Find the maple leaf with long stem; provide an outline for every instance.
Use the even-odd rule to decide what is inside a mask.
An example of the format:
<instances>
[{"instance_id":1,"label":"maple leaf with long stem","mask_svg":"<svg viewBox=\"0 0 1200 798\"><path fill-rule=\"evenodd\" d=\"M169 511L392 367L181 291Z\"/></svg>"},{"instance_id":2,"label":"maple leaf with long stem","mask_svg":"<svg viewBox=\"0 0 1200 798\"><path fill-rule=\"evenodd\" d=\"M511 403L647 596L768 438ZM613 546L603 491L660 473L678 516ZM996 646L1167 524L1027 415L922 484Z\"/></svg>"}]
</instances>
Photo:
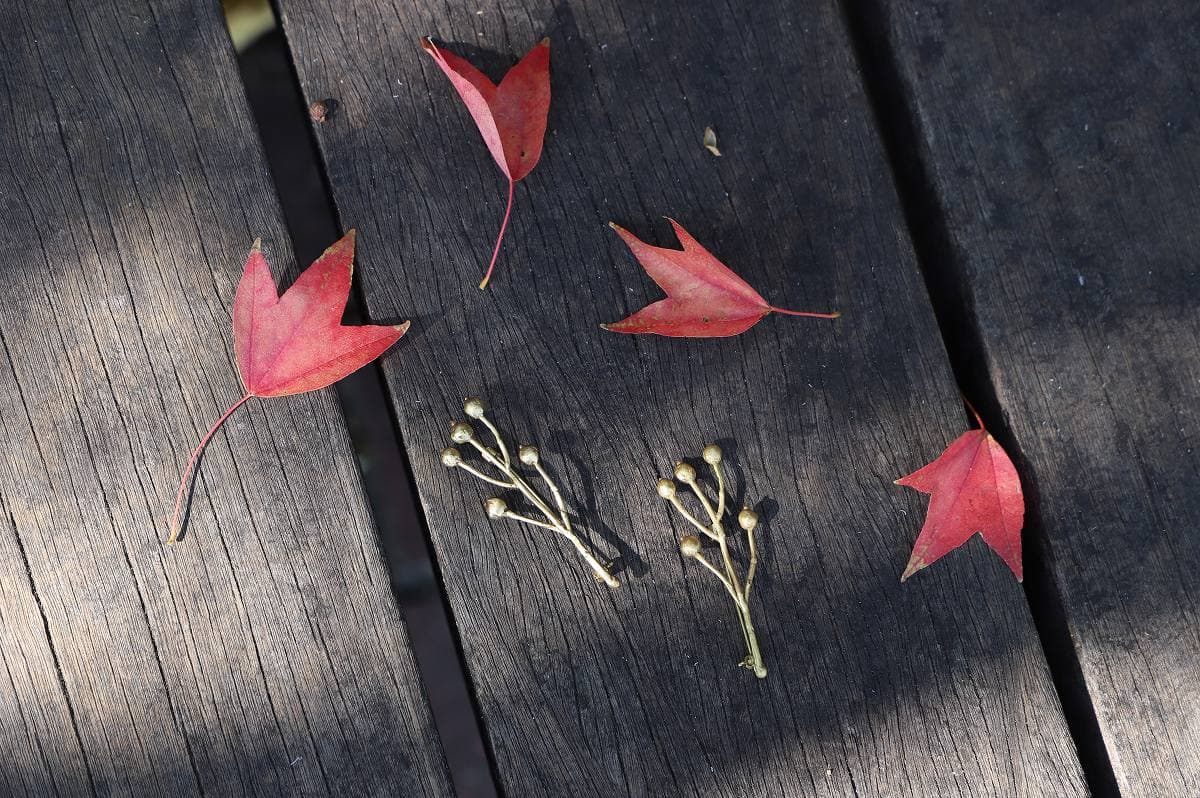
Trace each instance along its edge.
<instances>
[{"instance_id":1,"label":"maple leaf with long stem","mask_svg":"<svg viewBox=\"0 0 1200 798\"><path fill-rule=\"evenodd\" d=\"M769 313L829 319L839 318L840 312L823 313L787 310L772 306L748 284L701 245L676 220L668 218L682 246L682 251L649 245L615 223L610 223L654 282L668 294L667 298L653 303L620 321L600 326L614 332L637 334L650 333L675 337L724 337L736 335L750 328Z\"/></svg>"},{"instance_id":2,"label":"maple leaf with long stem","mask_svg":"<svg viewBox=\"0 0 1200 798\"><path fill-rule=\"evenodd\" d=\"M495 161L509 181L506 209L486 273L479 285L480 289L486 288L495 266L513 207L515 184L527 176L540 159L546 129L550 99L549 62L549 39L543 39L509 70L498 85L466 60L439 48L427 37L421 39L421 45L448 77L471 115Z\"/></svg>"},{"instance_id":3,"label":"maple leaf with long stem","mask_svg":"<svg viewBox=\"0 0 1200 798\"><path fill-rule=\"evenodd\" d=\"M1018 581L1022 581L1021 536L1024 514L1024 500L1019 477L1011 460L1000 445L985 428L979 414L971 407L979 428L966 432L953 441L937 459L894 483L916 489L931 496L926 519L915 543L909 562L901 577L902 582L965 543L977 532L1008 566Z\"/></svg>"},{"instance_id":4,"label":"maple leaf with long stem","mask_svg":"<svg viewBox=\"0 0 1200 798\"><path fill-rule=\"evenodd\" d=\"M314 391L334 383L378 357L403 335L410 324L342 326L352 278L356 231L352 230L330 247L279 297L269 266L256 240L248 256L234 302L233 325L236 362L245 393L220 416L195 448L185 468L177 494L168 543L177 541L186 489L201 453L224 422L251 398L279 397Z\"/></svg>"}]
</instances>

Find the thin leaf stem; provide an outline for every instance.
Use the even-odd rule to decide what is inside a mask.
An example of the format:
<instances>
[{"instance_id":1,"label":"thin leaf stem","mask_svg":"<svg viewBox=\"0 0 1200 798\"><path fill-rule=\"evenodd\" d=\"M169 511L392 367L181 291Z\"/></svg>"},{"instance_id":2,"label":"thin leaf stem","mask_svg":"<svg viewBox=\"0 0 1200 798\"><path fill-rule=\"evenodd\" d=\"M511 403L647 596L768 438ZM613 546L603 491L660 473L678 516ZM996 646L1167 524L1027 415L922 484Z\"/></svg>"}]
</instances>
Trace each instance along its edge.
<instances>
[{"instance_id":1,"label":"thin leaf stem","mask_svg":"<svg viewBox=\"0 0 1200 798\"><path fill-rule=\"evenodd\" d=\"M790 310L771 306L770 309L773 312L795 316L829 319L835 319L840 317L841 313L837 311L827 313L800 311Z\"/></svg>"},{"instance_id":2,"label":"thin leaf stem","mask_svg":"<svg viewBox=\"0 0 1200 798\"><path fill-rule=\"evenodd\" d=\"M509 178L507 203L505 212L493 252L485 275L479 286L480 290L485 289L491 277L502 244L513 206L515 185L515 181Z\"/></svg>"},{"instance_id":3,"label":"thin leaf stem","mask_svg":"<svg viewBox=\"0 0 1200 798\"><path fill-rule=\"evenodd\" d=\"M980 415L970 400L963 394L962 399L965 404L975 419L980 429L986 432L986 428Z\"/></svg>"},{"instance_id":4,"label":"thin leaf stem","mask_svg":"<svg viewBox=\"0 0 1200 798\"><path fill-rule=\"evenodd\" d=\"M228 418L242 405L254 395L247 393L227 409L206 433L192 453L183 473L177 495L169 535L165 543L172 544L177 541L181 528L180 523L185 494L194 468L201 454L211 439Z\"/></svg>"}]
</instances>

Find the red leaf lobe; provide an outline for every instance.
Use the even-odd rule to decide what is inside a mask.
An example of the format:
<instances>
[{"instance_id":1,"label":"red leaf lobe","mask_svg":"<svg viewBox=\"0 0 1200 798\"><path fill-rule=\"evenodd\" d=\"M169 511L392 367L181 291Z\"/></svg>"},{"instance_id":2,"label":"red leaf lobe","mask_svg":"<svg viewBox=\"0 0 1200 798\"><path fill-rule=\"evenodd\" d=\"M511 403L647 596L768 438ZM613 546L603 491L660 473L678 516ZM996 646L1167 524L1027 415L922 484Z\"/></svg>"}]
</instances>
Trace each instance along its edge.
<instances>
[{"instance_id":1,"label":"red leaf lobe","mask_svg":"<svg viewBox=\"0 0 1200 798\"><path fill-rule=\"evenodd\" d=\"M250 398L294 395L328 386L378 357L404 334L410 323L392 326L369 325L351 326L341 325L352 279L355 231L351 230L303 272L281 298L258 239L248 255L234 301L233 319L235 356L245 394L229 407L203 437L186 464L176 498L168 544L177 541L186 489L200 454L223 423Z\"/></svg>"},{"instance_id":2,"label":"red leaf lobe","mask_svg":"<svg viewBox=\"0 0 1200 798\"><path fill-rule=\"evenodd\" d=\"M1024 502L1019 477L1010 459L996 440L983 428L969 431L958 437L936 460L895 482L931 495L927 516L901 580L903 581L965 543L977 532L1010 568L1018 581L1022 580L1021 540L1024 512Z\"/></svg>"},{"instance_id":3,"label":"red leaf lobe","mask_svg":"<svg viewBox=\"0 0 1200 798\"><path fill-rule=\"evenodd\" d=\"M840 313L814 313L785 310L773 307L747 283L703 247L676 220L668 218L682 247L678 250L651 246L616 224L609 222L653 281L667 294L667 298L653 303L618 322L600 326L614 332L637 334L650 333L673 337L728 337L746 331L770 312L833 319Z\"/></svg>"},{"instance_id":4,"label":"red leaf lobe","mask_svg":"<svg viewBox=\"0 0 1200 798\"><path fill-rule=\"evenodd\" d=\"M493 158L509 182L506 209L490 262L479 288L486 287L495 265L511 213L515 183L525 178L540 160L547 124L550 99L549 64L549 38L540 41L496 84L466 60L439 48L427 37L421 39L421 45L449 79L471 115Z\"/></svg>"},{"instance_id":5,"label":"red leaf lobe","mask_svg":"<svg viewBox=\"0 0 1200 798\"><path fill-rule=\"evenodd\" d=\"M234 302L234 339L239 373L248 394L261 397L284 396L311 391L330 385L379 356L402 336L409 325L385 326L371 325L345 326L341 324L352 280L355 234L353 230L326 250L280 298L266 261L257 247L250 251Z\"/></svg>"}]
</instances>

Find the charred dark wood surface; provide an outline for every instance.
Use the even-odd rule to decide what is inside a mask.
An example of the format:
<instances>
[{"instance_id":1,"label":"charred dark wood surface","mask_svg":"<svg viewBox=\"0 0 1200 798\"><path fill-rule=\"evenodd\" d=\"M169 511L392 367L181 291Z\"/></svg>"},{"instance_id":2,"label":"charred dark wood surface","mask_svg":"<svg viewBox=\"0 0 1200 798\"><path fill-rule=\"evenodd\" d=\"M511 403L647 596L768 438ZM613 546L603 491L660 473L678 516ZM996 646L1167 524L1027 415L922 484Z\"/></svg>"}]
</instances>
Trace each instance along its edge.
<instances>
[{"instance_id":1,"label":"charred dark wood surface","mask_svg":"<svg viewBox=\"0 0 1200 798\"><path fill-rule=\"evenodd\" d=\"M919 159L939 247L937 268L963 347L974 350L975 379L995 387L994 417L1018 459L1040 523L1030 543L1043 549L1047 596L1062 614L1103 750L1125 798L1196 794L1200 783L1200 495L1200 358L1200 94L1200 6L1186 2L931 3L885 0L879 52L889 51L913 129L908 155Z\"/></svg>"},{"instance_id":2,"label":"charred dark wood surface","mask_svg":"<svg viewBox=\"0 0 1200 798\"><path fill-rule=\"evenodd\" d=\"M891 482L931 458L964 428L965 418L837 5L767 2L748 8L680 3L337 3L285 0L282 18L307 100L335 98L338 113L316 128L342 223L360 230L362 275L371 320L415 319L406 347L384 367L503 788L512 796L615 795L1083 795L1083 780L1022 590L979 540L902 587L898 579L924 513L925 499ZM660 295L605 223L614 220L655 243L674 245L662 215L671 214L772 301L784 307L843 310L839 322L773 317L736 339L690 341L618 336L599 329ZM729 603L714 580L678 555L679 524L654 492L654 480L710 439L721 443L736 466L738 492L768 519L755 609L771 674L762 682L737 667L741 643ZM481 394L513 437L540 444L596 547L624 562L616 591L592 582L574 553L551 535L485 519L479 504L492 490L439 464L437 456L465 395ZM497 77L538 39L551 36L553 101L543 161L518 190L513 221L489 290L476 289L503 209L504 181L446 79L417 43L427 34ZM714 126L723 157L715 159L700 143L705 126Z\"/></svg>"},{"instance_id":3,"label":"charred dark wood surface","mask_svg":"<svg viewBox=\"0 0 1200 798\"><path fill-rule=\"evenodd\" d=\"M232 355L230 308L246 251L259 235L278 273L296 274L223 21L215 4L162 1L11 5L0 14L7 41L0 55L0 240L4 289L0 309L0 794L11 795L449 795L449 781L388 579L344 423L332 392L251 404L232 418L202 459L186 538L170 549L163 545L177 481L192 445L241 391Z\"/></svg>"}]
</instances>

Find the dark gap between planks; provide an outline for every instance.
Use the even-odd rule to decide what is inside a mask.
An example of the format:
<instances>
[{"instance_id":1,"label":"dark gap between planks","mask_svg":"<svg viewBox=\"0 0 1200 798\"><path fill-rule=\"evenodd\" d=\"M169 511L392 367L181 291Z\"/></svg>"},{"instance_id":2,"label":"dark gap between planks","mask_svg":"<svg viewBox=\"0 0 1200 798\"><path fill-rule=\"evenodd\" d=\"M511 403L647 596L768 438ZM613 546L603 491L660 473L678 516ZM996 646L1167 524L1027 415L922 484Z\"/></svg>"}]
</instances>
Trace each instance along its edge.
<instances>
[{"instance_id":1,"label":"dark gap between planks","mask_svg":"<svg viewBox=\"0 0 1200 798\"><path fill-rule=\"evenodd\" d=\"M1024 474L1029 472L1008 427L989 376L984 346L964 277L955 266L951 240L933 184L920 158L914 111L898 77L897 60L885 33L884 12L879 0L842 0L843 14L869 103L882 139L906 224L960 393L975 405L989 430L1004 447ZM1030 610L1090 792L1097 798L1120 798L1118 786L1065 618L1062 599L1047 563L1051 557L1038 510L1037 486L1023 478L1027 512L1023 539L1024 587ZM964 411L964 416L972 426L974 419Z\"/></svg>"},{"instance_id":2,"label":"dark gap between planks","mask_svg":"<svg viewBox=\"0 0 1200 798\"><path fill-rule=\"evenodd\" d=\"M335 385L390 573L392 588L406 622L414 654L457 795L461 798L489 798L498 795L494 770L483 741L478 712L436 564L432 560L424 518L416 499L415 487L396 424L386 400L379 366L373 363ZM327 184L283 34L276 27L238 53L239 69L299 266L305 267L342 234ZM357 281L351 290L345 320L353 324L362 321L362 304Z\"/></svg>"}]
</instances>

